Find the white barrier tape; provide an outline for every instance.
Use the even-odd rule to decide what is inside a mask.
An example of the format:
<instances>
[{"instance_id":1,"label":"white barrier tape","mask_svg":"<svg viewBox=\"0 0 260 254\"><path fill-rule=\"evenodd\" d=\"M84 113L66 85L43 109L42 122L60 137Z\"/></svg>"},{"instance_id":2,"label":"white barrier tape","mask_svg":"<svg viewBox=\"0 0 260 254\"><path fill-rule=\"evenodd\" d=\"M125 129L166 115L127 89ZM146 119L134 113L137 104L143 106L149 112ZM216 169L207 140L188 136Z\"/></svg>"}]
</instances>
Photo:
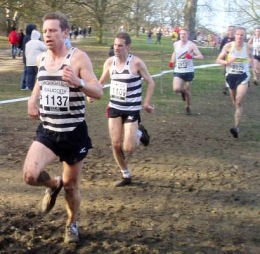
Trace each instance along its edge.
<instances>
[{"instance_id":1,"label":"white barrier tape","mask_svg":"<svg viewBox=\"0 0 260 254\"><path fill-rule=\"evenodd\" d=\"M31 97L22 97L24 98L12 99L8 100L0 101L0 105L3 104L12 103L17 102L26 101Z\"/></svg>"},{"instance_id":2,"label":"white barrier tape","mask_svg":"<svg viewBox=\"0 0 260 254\"><path fill-rule=\"evenodd\" d=\"M0 105L3 104L18 102L22 101L26 101L30 98L29 97L25 97L23 98L13 99L0 101ZM222 66L219 64L205 64L207 65L203 65L195 66L194 69L200 69L204 68L213 67ZM169 73L173 73L174 72L173 68L172 70L163 71L157 74L152 75L151 77L160 77L164 75ZM110 84L106 84L102 87L105 88L110 87Z\"/></svg>"}]
</instances>

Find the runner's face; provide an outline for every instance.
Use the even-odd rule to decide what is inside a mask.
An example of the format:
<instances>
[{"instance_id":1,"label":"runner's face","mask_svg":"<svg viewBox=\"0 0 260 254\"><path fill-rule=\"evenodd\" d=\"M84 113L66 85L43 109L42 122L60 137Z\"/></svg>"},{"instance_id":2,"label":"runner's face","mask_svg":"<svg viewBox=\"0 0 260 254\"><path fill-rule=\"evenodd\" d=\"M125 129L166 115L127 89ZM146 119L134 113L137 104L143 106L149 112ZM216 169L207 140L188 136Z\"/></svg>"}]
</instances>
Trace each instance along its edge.
<instances>
[{"instance_id":1,"label":"runner's face","mask_svg":"<svg viewBox=\"0 0 260 254\"><path fill-rule=\"evenodd\" d=\"M60 21L58 20L46 20L43 25L43 35L44 41L47 47L52 50L53 49L59 48L60 46L65 44L65 39L67 35L68 32L66 31L62 31L60 27Z\"/></svg>"},{"instance_id":2,"label":"runner's face","mask_svg":"<svg viewBox=\"0 0 260 254\"><path fill-rule=\"evenodd\" d=\"M118 57L127 55L129 51L130 45L126 45L125 42L125 40L120 38L115 38L114 44L114 48L115 56Z\"/></svg>"},{"instance_id":3,"label":"runner's face","mask_svg":"<svg viewBox=\"0 0 260 254\"><path fill-rule=\"evenodd\" d=\"M228 30L228 35L230 38L234 37L235 29L234 27L230 27Z\"/></svg>"},{"instance_id":4,"label":"runner's face","mask_svg":"<svg viewBox=\"0 0 260 254\"><path fill-rule=\"evenodd\" d=\"M260 37L260 29L256 29L255 31L255 35L258 37Z\"/></svg>"},{"instance_id":5,"label":"runner's face","mask_svg":"<svg viewBox=\"0 0 260 254\"><path fill-rule=\"evenodd\" d=\"M240 42L238 43L244 42L245 38L245 31L242 29L238 29L235 34L235 41Z\"/></svg>"},{"instance_id":6,"label":"runner's face","mask_svg":"<svg viewBox=\"0 0 260 254\"><path fill-rule=\"evenodd\" d=\"M186 41L188 40L188 32L184 30L181 30L180 33L180 40L185 42Z\"/></svg>"}]
</instances>

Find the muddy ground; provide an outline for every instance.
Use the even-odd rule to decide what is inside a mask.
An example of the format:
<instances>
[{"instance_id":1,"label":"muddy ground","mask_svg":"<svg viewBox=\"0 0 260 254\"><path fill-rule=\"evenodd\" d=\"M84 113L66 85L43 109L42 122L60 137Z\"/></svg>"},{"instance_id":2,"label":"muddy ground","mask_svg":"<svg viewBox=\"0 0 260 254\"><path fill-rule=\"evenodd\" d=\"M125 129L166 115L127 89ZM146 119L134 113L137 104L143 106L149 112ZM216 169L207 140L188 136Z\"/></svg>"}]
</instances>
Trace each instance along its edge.
<instances>
[{"instance_id":1,"label":"muddy ground","mask_svg":"<svg viewBox=\"0 0 260 254\"><path fill-rule=\"evenodd\" d=\"M260 254L260 189L259 185L260 151L259 135L255 130L259 125L260 114L259 109L260 87L251 86L245 104L245 114L242 122L241 135L237 140L230 136L229 129L233 124L233 109L228 96L222 95L221 76L219 91L214 93L197 95L194 99L193 114L189 116L185 115L183 102L179 96L173 95L171 99L166 98L153 115L142 113L143 122L151 136L151 144L146 148L142 147L128 160L133 176L133 185L115 189L114 184L121 176L112 156L105 115L105 110L98 102L88 106L86 117L89 123L90 134L94 146L85 161L81 182L82 200L79 223L81 240L79 244L64 245L63 238L66 217L63 192L58 198L56 205L51 213L45 217L37 210L46 189L39 187L30 187L22 181L22 166L28 148L32 141L38 123L28 118L26 111L26 102L20 102L0 105L0 253L35 254L59 253L100 254L236 254ZM20 74L22 69L21 60L11 60L7 51L1 51L1 73L8 72L11 76ZM47 168L54 175L60 175L61 167L58 161ZM8 89L6 82L0 83L0 89ZM24 96L29 96L29 92L24 92Z\"/></svg>"}]
</instances>

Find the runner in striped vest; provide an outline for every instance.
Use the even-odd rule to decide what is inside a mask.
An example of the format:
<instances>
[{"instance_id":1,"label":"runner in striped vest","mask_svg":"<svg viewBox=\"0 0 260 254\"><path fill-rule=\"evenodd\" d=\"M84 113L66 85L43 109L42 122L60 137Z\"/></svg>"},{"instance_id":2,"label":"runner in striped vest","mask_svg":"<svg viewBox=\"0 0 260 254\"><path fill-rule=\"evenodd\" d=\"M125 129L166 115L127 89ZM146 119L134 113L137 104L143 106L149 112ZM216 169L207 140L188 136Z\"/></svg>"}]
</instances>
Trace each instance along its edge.
<instances>
[{"instance_id":1,"label":"runner in striped vest","mask_svg":"<svg viewBox=\"0 0 260 254\"><path fill-rule=\"evenodd\" d=\"M131 39L127 33L121 32L116 37L114 41L114 46L115 56L108 58L104 64L103 73L100 79L100 83L104 85L109 78L111 79L110 92L110 100L107 109L108 124L114 157L121 171L123 177L120 181L116 183L116 187L127 185L132 182L132 177L128 166L126 162L125 153L133 153L141 141L145 147L149 145L149 136L146 129L140 123L140 111L142 108L142 77L147 85L146 95L144 99L143 106L146 112L150 113L154 111L154 106L151 105L151 100L154 89L154 82L149 73L143 61L137 57L129 54Z\"/></svg>"},{"instance_id":2,"label":"runner in striped vest","mask_svg":"<svg viewBox=\"0 0 260 254\"><path fill-rule=\"evenodd\" d=\"M81 200L79 186L80 174L83 168L83 160L92 146L91 141L88 135L88 129L85 120L85 95L98 99L102 97L103 91L102 86L99 82L93 71L92 65L87 54L79 49L69 48L65 45L65 40L69 35L70 26L67 17L59 12L55 12L46 14L43 19L43 33L44 41L47 47L47 51L38 57L37 64L39 70L36 82L28 102L28 113L31 118L36 119L40 118L41 122L37 130L35 139L32 144L27 154L24 165L23 172L23 177L25 182L30 185L47 187L42 203L42 211L45 215L50 212L54 206L57 197L61 189L64 187L67 216L64 241L67 243L79 241L78 222L78 212ZM52 177L46 172L46 166L55 160L58 156L63 165L63 169L62 176Z\"/></svg>"}]
</instances>

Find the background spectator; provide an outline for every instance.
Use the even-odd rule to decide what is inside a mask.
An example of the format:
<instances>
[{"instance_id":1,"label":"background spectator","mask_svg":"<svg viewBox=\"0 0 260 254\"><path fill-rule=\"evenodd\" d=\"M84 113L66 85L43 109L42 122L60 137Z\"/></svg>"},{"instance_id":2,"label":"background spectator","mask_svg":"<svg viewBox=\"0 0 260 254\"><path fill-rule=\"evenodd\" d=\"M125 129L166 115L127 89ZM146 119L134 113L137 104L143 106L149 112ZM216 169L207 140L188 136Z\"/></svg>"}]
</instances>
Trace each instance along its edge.
<instances>
[{"instance_id":1,"label":"background spectator","mask_svg":"<svg viewBox=\"0 0 260 254\"><path fill-rule=\"evenodd\" d=\"M13 26L12 30L9 35L9 41L11 45L11 50L12 58L15 59L16 57L17 52L17 48L19 44L19 36L17 32L16 33L16 28L14 27Z\"/></svg>"},{"instance_id":2,"label":"background spectator","mask_svg":"<svg viewBox=\"0 0 260 254\"><path fill-rule=\"evenodd\" d=\"M40 32L36 31L38 30L33 30L31 35L31 39L25 46L26 65L27 71L27 76L26 81L27 87L31 90L33 90L37 73L38 72L37 61L37 57L43 52L47 50L45 43L39 40L41 36Z\"/></svg>"}]
</instances>

